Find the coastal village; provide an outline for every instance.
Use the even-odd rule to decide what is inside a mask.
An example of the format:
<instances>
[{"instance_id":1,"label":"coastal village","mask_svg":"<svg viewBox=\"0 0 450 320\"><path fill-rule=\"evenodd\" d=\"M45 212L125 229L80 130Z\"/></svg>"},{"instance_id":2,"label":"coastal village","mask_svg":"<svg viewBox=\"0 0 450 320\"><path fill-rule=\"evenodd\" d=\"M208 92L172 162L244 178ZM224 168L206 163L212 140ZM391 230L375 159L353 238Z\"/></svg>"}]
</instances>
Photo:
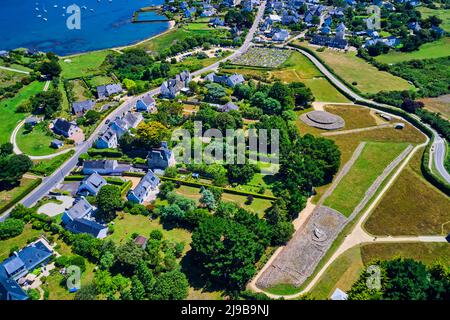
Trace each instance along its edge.
<instances>
[{"instance_id":1,"label":"coastal village","mask_svg":"<svg viewBox=\"0 0 450 320\"><path fill-rule=\"evenodd\" d=\"M448 143L450 128L448 7L447 3L412 0L379 1L337 0L226 0L186 1L166 0L161 6L137 9L130 23L151 23L140 16L155 11L170 22L169 29L157 36L128 46L64 56L28 48L0 50L0 237L0 300L257 300L261 299L348 300L371 299L414 300L415 287L400 286L402 273L382 281L393 290L370 291L361 285L366 279L365 268L375 262L383 271L421 269L421 274L410 273L408 277L433 277L432 284L420 288L422 300L449 299L450 180ZM250 149L251 132L277 130L278 138L255 150ZM219 137L208 134L213 130L241 132L231 148ZM234 144L240 137L247 144L242 150L246 162L237 164ZM186 155L197 147L202 152L213 150L201 163ZM75 286L67 285L73 267L80 269L81 279ZM190 133L188 142L174 139L179 130ZM225 162L217 156L230 150L232 162ZM375 27L378 18L372 6L381 11L381 27ZM196 124L203 124L198 137Z\"/></svg>"}]
</instances>

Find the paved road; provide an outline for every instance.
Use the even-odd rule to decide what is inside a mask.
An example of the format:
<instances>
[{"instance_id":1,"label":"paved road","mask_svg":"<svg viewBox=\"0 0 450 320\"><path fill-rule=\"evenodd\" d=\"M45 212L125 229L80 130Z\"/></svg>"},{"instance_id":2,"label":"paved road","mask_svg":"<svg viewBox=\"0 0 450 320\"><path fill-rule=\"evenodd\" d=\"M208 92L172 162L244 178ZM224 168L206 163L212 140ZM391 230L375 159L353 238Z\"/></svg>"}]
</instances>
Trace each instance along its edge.
<instances>
[{"instance_id":1,"label":"paved road","mask_svg":"<svg viewBox=\"0 0 450 320\"><path fill-rule=\"evenodd\" d=\"M30 72L16 69L2 66L0 66L0 70L1 69L14 72L25 74L28 74L26 75L30 74Z\"/></svg>"},{"instance_id":2,"label":"paved road","mask_svg":"<svg viewBox=\"0 0 450 320\"><path fill-rule=\"evenodd\" d=\"M368 103L382 107L390 109L395 110L395 107L389 105L383 104L369 100L360 96L354 92L333 75L319 60L309 53L303 50L296 48L290 48L298 51L307 57L333 84L346 93L356 101ZM436 156L432 157L436 167L440 175L450 184L450 176L446 170L444 166L445 156L445 147L442 140L437 132L432 128L429 125L425 124L433 133L434 137L435 155ZM420 121L420 118L415 115L411 115L415 118ZM395 118L399 118L401 117L391 114Z\"/></svg>"},{"instance_id":3,"label":"paved road","mask_svg":"<svg viewBox=\"0 0 450 320\"><path fill-rule=\"evenodd\" d=\"M125 102L116 109L106 118L102 122L86 141L76 147L74 155L69 159L56 171L50 176L43 179L43 182L20 202L24 205L30 207L36 203L40 199L63 180L65 176L69 174L77 165L79 156L90 148L97 138L99 134L107 129L106 121L114 119L118 116L122 115L132 109L138 99L145 95L149 94L153 96L160 93L160 89L157 88L138 96L128 98ZM214 70L218 68L220 63L234 58L245 52L250 46L255 33L263 16L266 4L266 1L263 1L259 8L253 24L248 33L242 46L231 55L218 62L192 73L193 77L206 72ZM2 221L9 216L9 211L0 216L0 221Z\"/></svg>"}]
</instances>

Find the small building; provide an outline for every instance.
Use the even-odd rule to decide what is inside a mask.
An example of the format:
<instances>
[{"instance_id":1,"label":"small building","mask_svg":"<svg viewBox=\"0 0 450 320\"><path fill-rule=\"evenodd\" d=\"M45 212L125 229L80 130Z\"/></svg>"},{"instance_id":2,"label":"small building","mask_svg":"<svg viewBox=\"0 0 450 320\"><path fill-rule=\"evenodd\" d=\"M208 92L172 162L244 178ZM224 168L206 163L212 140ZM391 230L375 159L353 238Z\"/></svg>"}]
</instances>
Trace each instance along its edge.
<instances>
[{"instance_id":1,"label":"small building","mask_svg":"<svg viewBox=\"0 0 450 320\"><path fill-rule=\"evenodd\" d=\"M147 94L142 98L137 100L136 105L136 110L146 112L153 113L157 111L156 106L156 102L154 98L151 95Z\"/></svg>"},{"instance_id":2,"label":"small building","mask_svg":"<svg viewBox=\"0 0 450 320\"><path fill-rule=\"evenodd\" d=\"M81 183L76 194L84 196L91 195L96 196L102 187L106 185L107 183L105 179L97 173L96 172L84 178Z\"/></svg>"},{"instance_id":3,"label":"small building","mask_svg":"<svg viewBox=\"0 0 450 320\"><path fill-rule=\"evenodd\" d=\"M172 152L168 147L167 143L166 142L162 142L160 148L154 148L148 153L147 160L149 169L159 169L163 170L167 168L168 167L175 165L175 161L174 156Z\"/></svg>"},{"instance_id":4,"label":"small building","mask_svg":"<svg viewBox=\"0 0 450 320\"><path fill-rule=\"evenodd\" d=\"M111 84L99 86L97 88L97 95L99 99L106 99L114 95L122 93L123 91L122 87L120 83L116 84Z\"/></svg>"},{"instance_id":5,"label":"small building","mask_svg":"<svg viewBox=\"0 0 450 320\"><path fill-rule=\"evenodd\" d=\"M101 175L120 175L125 171L129 170L129 166L123 165L119 165L117 160L87 160L83 162L83 168L82 170L83 174L89 175L95 172Z\"/></svg>"},{"instance_id":6,"label":"small building","mask_svg":"<svg viewBox=\"0 0 450 320\"><path fill-rule=\"evenodd\" d=\"M109 128L97 139L96 143L96 147L99 149L112 149L117 148L118 144L118 141L116 133L110 128Z\"/></svg>"},{"instance_id":7,"label":"small building","mask_svg":"<svg viewBox=\"0 0 450 320\"><path fill-rule=\"evenodd\" d=\"M154 174L152 170L149 170L145 176L141 179L139 183L134 190L130 190L127 195L127 199L132 202L141 204L146 201L150 201L154 199L159 191L158 187L161 180Z\"/></svg>"},{"instance_id":8,"label":"small building","mask_svg":"<svg viewBox=\"0 0 450 320\"><path fill-rule=\"evenodd\" d=\"M210 19L209 23L213 25L214 26L224 26L225 24L224 20L218 17L216 17L211 19Z\"/></svg>"},{"instance_id":9,"label":"small building","mask_svg":"<svg viewBox=\"0 0 450 320\"><path fill-rule=\"evenodd\" d=\"M348 295L345 292L338 288L336 288L336 289L331 296L331 300L346 300L348 299Z\"/></svg>"},{"instance_id":10,"label":"small building","mask_svg":"<svg viewBox=\"0 0 450 320\"><path fill-rule=\"evenodd\" d=\"M9 52L4 50L0 50L0 57L5 58L9 57Z\"/></svg>"},{"instance_id":11,"label":"small building","mask_svg":"<svg viewBox=\"0 0 450 320\"><path fill-rule=\"evenodd\" d=\"M83 116L86 112L93 109L95 105L95 101L91 100L85 100L87 101L74 102L72 105L72 110L73 114L79 117Z\"/></svg>"},{"instance_id":12,"label":"small building","mask_svg":"<svg viewBox=\"0 0 450 320\"><path fill-rule=\"evenodd\" d=\"M58 139L53 139L50 144L51 147L57 149L59 149L63 147L64 146L64 142Z\"/></svg>"},{"instance_id":13,"label":"small building","mask_svg":"<svg viewBox=\"0 0 450 320\"><path fill-rule=\"evenodd\" d=\"M139 235L134 239L134 243L138 245L140 247L145 250L145 249L147 245L148 239L145 237L141 235Z\"/></svg>"},{"instance_id":14,"label":"small building","mask_svg":"<svg viewBox=\"0 0 450 320\"><path fill-rule=\"evenodd\" d=\"M218 111L223 112L229 112L233 110L237 111L239 109L237 105L236 105L231 101L223 105L219 105L217 108Z\"/></svg>"},{"instance_id":15,"label":"small building","mask_svg":"<svg viewBox=\"0 0 450 320\"><path fill-rule=\"evenodd\" d=\"M27 118L24 123L26 129L30 129L37 125L41 120L40 118L33 116L31 116Z\"/></svg>"},{"instance_id":16,"label":"small building","mask_svg":"<svg viewBox=\"0 0 450 320\"><path fill-rule=\"evenodd\" d=\"M392 119L393 118L389 115L384 113L380 113L380 117L387 121L391 121Z\"/></svg>"}]
</instances>

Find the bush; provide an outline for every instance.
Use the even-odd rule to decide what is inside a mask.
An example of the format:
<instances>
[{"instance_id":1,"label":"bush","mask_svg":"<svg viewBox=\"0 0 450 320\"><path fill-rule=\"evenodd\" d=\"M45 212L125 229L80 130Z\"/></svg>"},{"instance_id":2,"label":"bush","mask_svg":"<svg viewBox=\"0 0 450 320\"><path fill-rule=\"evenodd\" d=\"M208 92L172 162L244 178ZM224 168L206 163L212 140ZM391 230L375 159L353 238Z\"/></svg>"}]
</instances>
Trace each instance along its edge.
<instances>
[{"instance_id":1,"label":"bush","mask_svg":"<svg viewBox=\"0 0 450 320\"><path fill-rule=\"evenodd\" d=\"M18 219L10 218L3 221L5 222L0 222L0 240L2 240L14 237L19 235L23 232L24 226L25 225L23 221Z\"/></svg>"}]
</instances>

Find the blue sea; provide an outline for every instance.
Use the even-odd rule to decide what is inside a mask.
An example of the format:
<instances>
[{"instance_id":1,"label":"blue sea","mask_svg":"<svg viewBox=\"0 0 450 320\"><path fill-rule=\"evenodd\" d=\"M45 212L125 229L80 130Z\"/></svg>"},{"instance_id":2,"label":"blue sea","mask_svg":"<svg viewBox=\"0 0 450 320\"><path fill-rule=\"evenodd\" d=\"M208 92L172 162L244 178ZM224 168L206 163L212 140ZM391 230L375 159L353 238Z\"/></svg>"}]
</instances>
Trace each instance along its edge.
<instances>
[{"instance_id":1,"label":"blue sea","mask_svg":"<svg viewBox=\"0 0 450 320\"><path fill-rule=\"evenodd\" d=\"M84 52L127 45L135 43L165 31L169 26L169 22L133 23L131 21L134 12L143 7L162 4L164 0L31 0L0 0L0 50L9 50L22 47L47 52L51 51L59 55L67 55ZM66 12L66 8L75 3L80 8L81 22L81 30L69 30L66 23L68 17L72 15ZM153 12L145 14L145 20L154 19L166 19Z\"/></svg>"}]
</instances>

